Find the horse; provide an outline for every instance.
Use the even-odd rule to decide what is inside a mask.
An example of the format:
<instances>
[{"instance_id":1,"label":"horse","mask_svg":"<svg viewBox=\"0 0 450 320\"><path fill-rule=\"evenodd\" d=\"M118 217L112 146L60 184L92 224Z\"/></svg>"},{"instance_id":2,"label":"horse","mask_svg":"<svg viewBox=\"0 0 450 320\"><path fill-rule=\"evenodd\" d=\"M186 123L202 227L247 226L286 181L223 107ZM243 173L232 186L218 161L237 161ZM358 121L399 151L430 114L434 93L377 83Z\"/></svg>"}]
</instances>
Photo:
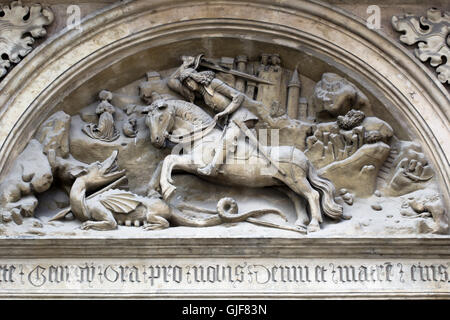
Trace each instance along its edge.
<instances>
[{"instance_id":1,"label":"horse","mask_svg":"<svg viewBox=\"0 0 450 320\"><path fill-rule=\"evenodd\" d=\"M212 160L215 146L220 143L223 136L223 131L217 128L216 122L200 107L192 103L181 100L173 100L160 98L141 111L146 114L145 122L150 131L150 139L153 146L160 149L167 147L169 141L183 146L183 154L169 154L163 161L160 179L160 185L164 200L169 198L176 189L172 179L172 171L175 169L193 174L210 181L230 186L269 187L287 186L297 196L304 197L307 201L311 218L307 227L308 232L320 231L320 225L323 221L322 213L334 219L347 219L343 212L343 207L335 202L334 197L335 190L334 186L330 181L319 176L312 164L302 151L292 146L261 146L251 149L248 141L240 139L235 144L235 155L242 153L246 154L245 161L239 161L236 155L234 161L226 161L221 166L220 170L208 176L201 174L197 169L203 167ZM296 225L302 227L304 212L297 211ZM264 149L258 152L257 148Z\"/></svg>"}]
</instances>

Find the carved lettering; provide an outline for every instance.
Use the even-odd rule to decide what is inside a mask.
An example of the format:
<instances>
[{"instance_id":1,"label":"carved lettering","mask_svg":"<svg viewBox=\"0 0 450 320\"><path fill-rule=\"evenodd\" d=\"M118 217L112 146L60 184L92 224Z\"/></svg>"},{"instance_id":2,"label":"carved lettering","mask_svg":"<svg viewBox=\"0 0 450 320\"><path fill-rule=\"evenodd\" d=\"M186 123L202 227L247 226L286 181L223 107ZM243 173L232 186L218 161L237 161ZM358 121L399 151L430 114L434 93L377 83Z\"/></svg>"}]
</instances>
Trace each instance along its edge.
<instances>
[{"instance_id":1,"label":"carved lettering","mask_svg":"<svg viewBox=\"0 0 450 320\"><path fill-rule=\"evenodd\" d=\"M13 273L15 272L16 268L15 266L11 265L5 265L1 266L0 264L0 282L14 282L13 277Z\"/></svg>"},{"instance_id":2,"label":"carved lettering","mask_svg":"<svg viewBox=\"0 0 450 320\"><path fill-rule=\"evenodd\" d=\"M447 271L448 267L444 265L433 265L435 264L427 265L422 265L419 261L419 263L411 265L410 269L411 279L414 282L420 281L423 282L448 282L448 273Z\"/></svg>"},{"instance_id":3,"label":"carved lettering","mask_svg":"<svg viewBox=\"0 0 450 320\"><path fill-rule=\"evenodd\" d=\"M38 265L29 273L28 277L29 283L36 287L37 287L43 286L47 279L44 273L46 269L43 267L39 265Z\"/></svg>"},{"instance_id":4,"label":"carved lettering","mask_svg":"<svg viewBox=\"0 0 450 320\"><path fill-rule=\"evenodd\" d=\"M327 280L325 280L325 274L327 270L324 266L316 266L315 269L315 278L316 282L327 282Z\"/></svg>"},{"instance_id":5,"label":"carved lettering","mask_svg":"<svg viewBox=\"0 0 450 320\"><path fill-rule=\"evenodd\" d=\"M86 264L86 265L82 267L80 265L79 268L80 276L78 281L81 283L86 282L90 283L94 280L95 274L95 266Z\"/></svg>"},{"instance_id":6,"label":"carved lettering","mask_svg":"<svg viewBox=\"0 0 450 320\"><path fill-rule=\"evenodd\" d=\"M56 266L50 265L48 271L48 281L52 283L54 282L58 283L63 282L69 282L69 267L67 266Z\"/></svg>"},{"instance_id":7,"label":"carved lettering","mask_svg":"<svg viewBox=\"0 0 450 320\"><path fill-rule=\"evenodd\" d=\"M160 264L147 266L139 265L112 264L98 265L94 263L86 263L82 265L48 265L44 264L32 265L20 265L6 264L0 265L0 290L5 287L12 288L17 288L29 285L35 288L56 288L61 285L65 288L70 288L71 283L77 283L77 288L103 288L104 282L111 286L123 286L125 283L133 289L150 283L150 287L165 288L185 288L209 285L215 286L219 288L231 285L235 288L242 288L246 285L256 288L275 288L287 286L291 288L299 288L313 286L336 288L343 284L357 288L364 288L376 283L384 283L383 288L391 286L395 289L409 281L411 285L428 284L439 284L438 289L449 284L448 264L442 263L426 263L422 261L410 263L400 263L384 262L360 264L340 264L336 263L303 265L287 264L221 264L166 265Z\"/></svg>"},{"instance_id":8,"label":"carved lettering","mask_svg":"<svg viewBox=\"0 0 450 320\"><path fill-rule=\"evenodd\" d=\"M148 279L150 279L150 283L152 287L153 286L156 278L157 280L160 276L161 271L159 266L151 266L147 269L149 269L149 274Z\"/></svg>"}]
</instances>

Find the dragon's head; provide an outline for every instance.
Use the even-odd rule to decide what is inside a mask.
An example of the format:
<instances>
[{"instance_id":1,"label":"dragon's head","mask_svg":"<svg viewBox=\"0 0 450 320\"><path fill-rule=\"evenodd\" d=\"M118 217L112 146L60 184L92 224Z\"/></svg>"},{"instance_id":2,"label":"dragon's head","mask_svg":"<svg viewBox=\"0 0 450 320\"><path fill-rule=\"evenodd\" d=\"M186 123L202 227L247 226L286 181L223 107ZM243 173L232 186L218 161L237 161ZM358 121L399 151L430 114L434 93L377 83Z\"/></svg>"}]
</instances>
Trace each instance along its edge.
<instances>
[{"instance_id":1,"label":"dragon's head","mask_svg":"<svg viewBox=\"0 0 450 320\"><path fill-rule=\"evenodd\" d=\"M106 185L116 180L125 175L125 170L118 170L118 166L117 161L118 152L116 149L110 156L102 162L97 161L89 165L81 170L77 175L77 179L82 179L85 183L87 189L96 188Z\"/></svg>"}]
</instances>

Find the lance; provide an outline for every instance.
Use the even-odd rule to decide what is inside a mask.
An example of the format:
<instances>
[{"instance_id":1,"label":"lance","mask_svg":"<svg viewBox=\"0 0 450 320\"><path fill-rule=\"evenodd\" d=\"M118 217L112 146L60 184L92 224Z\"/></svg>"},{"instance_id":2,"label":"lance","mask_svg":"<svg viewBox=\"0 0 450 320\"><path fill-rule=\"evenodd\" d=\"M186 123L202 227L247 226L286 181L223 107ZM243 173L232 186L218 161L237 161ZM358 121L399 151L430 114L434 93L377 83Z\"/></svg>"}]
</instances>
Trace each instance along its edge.
<instances>
[{"instance_id":1,"label":"lance","mask_svg":"<svg viewBox=\"0 0 450 320\"><path fill-rule=\"evenodd\" d=\"M200 61L199 65L208 68L218 71L234 75L243 78L247 80L269 85L274 85L274 83L249 74L222 66L220 66L214 63L204 59Z\"/></svg>"},{"instance_id":2,"label":"lance","mask_svg":"<svg viewBox=\"0 0 450 320\"><path fill-rule=\"evenodd\" d=\"M272 165L284 176L286 176L286 174L284 170L278 166L277 162L272 159L267 153L264 146L262 146L258 140L242 121L235 119L233 121L239 128L244 135L248 137L253 144L257 147L261 155Z\"/></svg>"}]
</instances>

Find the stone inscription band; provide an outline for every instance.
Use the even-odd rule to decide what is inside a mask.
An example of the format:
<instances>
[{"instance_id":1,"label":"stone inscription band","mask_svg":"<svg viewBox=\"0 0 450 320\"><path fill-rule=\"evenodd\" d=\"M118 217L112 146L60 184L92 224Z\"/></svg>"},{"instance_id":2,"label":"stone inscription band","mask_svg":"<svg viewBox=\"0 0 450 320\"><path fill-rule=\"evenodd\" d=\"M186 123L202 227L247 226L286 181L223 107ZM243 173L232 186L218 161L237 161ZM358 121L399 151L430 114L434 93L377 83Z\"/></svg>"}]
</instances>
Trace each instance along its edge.
<instances>
[{"instance_id":1,"label":"stone inscription band","mask_svg":"<svg viewBox=\"0 0 450 320\"><path fill-rule=\"evenodd\" d=\"M106 295L180 294L192 296L202 293L225 295L235 293L244 293L252 295L260 295L269 290L271 295L300 295L313 291L318 295L332 291L341 294L351 295L370 291L380 295L388 295L395 292L410 294L431 292L444 295L450 293L450 260L386 259L315 259L311 260L301 259L217 259L213 262L203 259L143 259L127 262L111 259L84 260L80 259L39 259L33 262L18 259L16 260L2 260L0 266L0 290L3 295L13 295L26 291L29 295L38 294L71 296L76 294L89 295L101 294Z\"/></svg>"}]
</instances>

